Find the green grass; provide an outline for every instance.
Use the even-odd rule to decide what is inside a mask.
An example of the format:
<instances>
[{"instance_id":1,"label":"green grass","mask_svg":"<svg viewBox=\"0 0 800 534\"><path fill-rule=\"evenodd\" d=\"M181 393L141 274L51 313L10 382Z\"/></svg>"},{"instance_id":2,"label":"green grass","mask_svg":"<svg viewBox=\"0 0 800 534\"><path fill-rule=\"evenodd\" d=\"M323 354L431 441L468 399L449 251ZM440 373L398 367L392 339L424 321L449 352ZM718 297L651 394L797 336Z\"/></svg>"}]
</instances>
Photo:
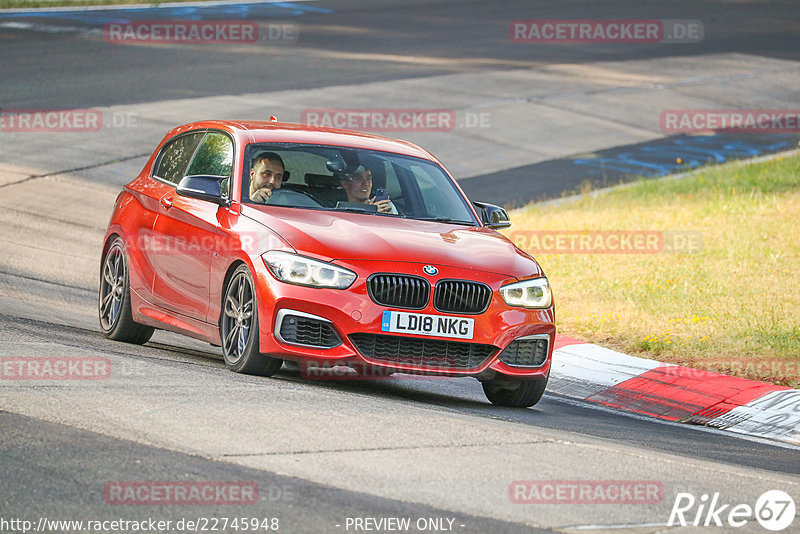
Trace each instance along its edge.
<instances>
[{"instance_id":1,"label":"green grass","mask_svg":"<svg viewBox=\"0 0 800 534\"><path fill-rule=\"evenodd\" d=\"M513 227L505 233L538 259L552 284L557 304L557 324L559 332L632 354L797 387L800 383L800 210L800 156L794 155L756 164L732 164L710 168L681 179L653 179L553 207L537 203L512 214ZM702 238L702 248L691 253L607 254L544 254L530 247L526 232L533 230L624 230L697 232Z\"/></svg>"}]
</instances>

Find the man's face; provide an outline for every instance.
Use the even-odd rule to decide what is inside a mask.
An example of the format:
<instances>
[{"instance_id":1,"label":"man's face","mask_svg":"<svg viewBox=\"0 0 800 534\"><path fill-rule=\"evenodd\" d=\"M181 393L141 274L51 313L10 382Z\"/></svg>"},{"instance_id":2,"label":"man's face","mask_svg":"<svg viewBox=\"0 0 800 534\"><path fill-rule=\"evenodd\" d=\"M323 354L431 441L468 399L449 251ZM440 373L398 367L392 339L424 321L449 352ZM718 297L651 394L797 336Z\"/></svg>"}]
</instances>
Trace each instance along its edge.
<instances>
[{"instance_id":1,"label":"man's face","mask_svg":"<svg viewBox=\"0 0 800 534\"><path fill-rule=\"evenodd\" d=\"M259 161L251 171L250 175L251 181L251 193L261 188L280 189L283 178L284 168L279 162L264 159Z\"/></svg>"},{"instance_id":2,"label":"man's face","mask_svg":"<svg viewBox=\"0 0 800 534\"><path fill-rule=\"evenodd\" d=\"M357 202L364 203L368 202L370 193L372 188L372 174L370 170L366 170L360 173L352 175L350 179L342 180L341 185L347 194L349 202Z\"/></svg>"}]
</instances>

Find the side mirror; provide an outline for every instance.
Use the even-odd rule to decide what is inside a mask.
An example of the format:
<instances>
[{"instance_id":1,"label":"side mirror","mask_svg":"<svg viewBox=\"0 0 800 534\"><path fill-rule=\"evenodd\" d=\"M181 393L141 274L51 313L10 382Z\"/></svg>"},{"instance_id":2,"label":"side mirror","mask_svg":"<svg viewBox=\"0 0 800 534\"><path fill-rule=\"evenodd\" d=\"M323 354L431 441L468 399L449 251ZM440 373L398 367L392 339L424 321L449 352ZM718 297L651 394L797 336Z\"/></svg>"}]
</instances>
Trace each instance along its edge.
<instances>
[{"instance_id":1,"label":"side mirror","mask_svg":"<svg viewBox=\"0 0 800 534\"><path fill-rule=\"evenodd\" d=\"M494 229L501 229L510 227L511 225L509 217L505 209L495 205L486 203L473 201L473 204L481 216L482 221L485 226Z\"/></svg>"},{"instance_id":2,"label":"side mirror","mask_svg":"<svg viewBox=\"0 0 800 534\"><path fill-rule=\"evenodd\" d=\"M188 197L211 202L223 206L229 205L228 199L222 194L222 181L228 178L223 176L199 175L193 175L191 176L186 176L181 180L176 189L177 194Z\"/></svg>"}]
</instances>

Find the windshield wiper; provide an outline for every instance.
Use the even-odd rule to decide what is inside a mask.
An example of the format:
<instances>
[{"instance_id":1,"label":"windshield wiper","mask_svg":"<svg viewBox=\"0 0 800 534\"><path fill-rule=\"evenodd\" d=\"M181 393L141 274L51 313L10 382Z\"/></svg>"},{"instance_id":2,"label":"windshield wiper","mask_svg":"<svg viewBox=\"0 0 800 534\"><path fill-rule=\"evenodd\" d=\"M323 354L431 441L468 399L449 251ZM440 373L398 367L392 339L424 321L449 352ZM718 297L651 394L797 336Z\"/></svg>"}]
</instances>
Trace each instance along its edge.
<instances>
[{"instance_id":1,"label":"windshield wiper","mask_svg":"<svg viewBox=\"0 0 800 534\"><path fill-rule=\"evenodd\" d=\"M355 213L374 213L376 212L372 211L360 208L348 207L343 208L339 207L338 207L334 209L336 210L334 211L343 211Z\"/></svg>"},{"instance_id":2,"label":"windshield wiper","mask_svg":"<svg viewBox=\"0 0 800 534\"><path fill-rule=\"evenodd\" d=\"M473 226L477 225L472 221L468 221L449 218L443 217L414 217L415 220L429 221L434 222L439 222L443 223L464 225Z\"/></svg>"},{"instance_id":3,"label":"windshield wiper","mask_svg":"<svg viewBox=\"0 0 800 534\"><path fill-rule=\"evenodd\" d=\"M377 213L377 206L372 204L368 204L348 202L338 201L334 209L337 211L345 211L359 213Z\"/></svg>"}]
</instances>

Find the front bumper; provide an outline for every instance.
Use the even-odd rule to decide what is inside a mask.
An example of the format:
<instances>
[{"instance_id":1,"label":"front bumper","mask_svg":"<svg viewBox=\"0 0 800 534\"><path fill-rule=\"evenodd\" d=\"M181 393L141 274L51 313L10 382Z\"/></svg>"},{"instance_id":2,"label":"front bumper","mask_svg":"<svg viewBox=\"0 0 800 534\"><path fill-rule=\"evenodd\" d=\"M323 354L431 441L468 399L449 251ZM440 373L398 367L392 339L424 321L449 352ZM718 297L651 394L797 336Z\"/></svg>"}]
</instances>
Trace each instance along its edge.
<instances>
[{"instance_id":1,"label":"front bumper","mask_svg":"<svg viewBox=\"0 0 800 534\"><path fill-rule=\"evenodd\" d=\"M423 309L407 310L379 305L373 301L367 288L367 278L376 272L421 275L423 264L401 262L351 262L336 262L356 272L359 278L346 290L312 288L277 282L262 263L257 266L256 281L259 298L259 339L261 352L275 357L307 364L313 363L327 366L378 367L388 371L453 376L483 376L496 374L524 377L546 376L549 372L555 334L554 308L531 310L507 306L498 293L500 287L517 279L493 273L453 267L440 267L438 277L429 278L432 284L438 279L454 279L475 281L488 285L493 292L487 309L479 314L443 313L435 308L432 297ZM455 339L445 337L392 333L382 330L383 313L389 309L444 317L464 317L475 320L471 339Z\"/></svg>"}]
</instances>

